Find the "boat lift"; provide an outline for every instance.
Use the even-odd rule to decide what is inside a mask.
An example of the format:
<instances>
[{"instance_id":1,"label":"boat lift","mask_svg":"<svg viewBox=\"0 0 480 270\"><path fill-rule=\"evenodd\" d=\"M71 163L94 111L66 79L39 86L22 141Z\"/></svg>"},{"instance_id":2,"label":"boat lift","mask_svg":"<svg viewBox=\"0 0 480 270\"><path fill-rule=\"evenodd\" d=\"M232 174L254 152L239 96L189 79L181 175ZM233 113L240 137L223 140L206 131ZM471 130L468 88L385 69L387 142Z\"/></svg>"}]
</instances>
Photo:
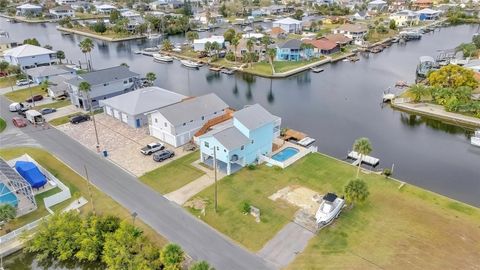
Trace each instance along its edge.
<instances>
[{"instance_id":1,"label":"boat lift","mask_svg":"<svg viewBox=\"0 0 480 270\"><path fill-rule=\"evenodd\" d=\"M360 155L359 153L355 151L350 151L352 152L348 153L347 158L356 160L351 164L357 166L360 162L371 166L374 167L376 167L380 162L381 161L377 158L366 155L362 155L361 160L360 159Z\"/></svg>"}]
</instances>

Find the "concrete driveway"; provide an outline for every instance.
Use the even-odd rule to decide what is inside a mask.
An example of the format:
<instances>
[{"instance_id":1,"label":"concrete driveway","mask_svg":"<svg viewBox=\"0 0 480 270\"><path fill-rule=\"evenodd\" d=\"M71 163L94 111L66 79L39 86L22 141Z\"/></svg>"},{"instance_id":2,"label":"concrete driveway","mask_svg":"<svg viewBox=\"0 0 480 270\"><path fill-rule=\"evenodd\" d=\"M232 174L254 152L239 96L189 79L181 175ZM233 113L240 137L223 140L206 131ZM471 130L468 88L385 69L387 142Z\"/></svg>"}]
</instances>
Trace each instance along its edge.
<instances>
[{"instance_id":1,"label":"concrete driveway","mask_svg":"<svg viewBox=\"0 0 480 270\"><path fill-rule=\"evenodd\" d=\"M146 127L138 129L129 127L129 126L104 114L99 114L95 116L101 151L106 150L108 154L108 158L119 166L136 176L140 176L148 172L166 164L188 153L181 148L174 149L170 147L166 147L175 152L175 157L160 163L153 161L152 156L145 156L140 153L140 149L149 143L156 142L159 140L147 134L148 130ZM57 128L86 147L95 151L96 141L93 121L89 121L74 125L69 123L57 127Z\"/></svg>"},{"instance_id":2,"label":"concrete driveway","mask_svg":"<svg viewBox=\"0 0 480 270\"><path fill-rule=\"evenodd\" d=\"M69 106L62 107L57 109L57 111L53 113L44 115L44 117L46 121L50 121L50 120L68 115L74 114L75 113L80 112L82 111L73 105L67 105Z\"/></svg>"}]
</instances>

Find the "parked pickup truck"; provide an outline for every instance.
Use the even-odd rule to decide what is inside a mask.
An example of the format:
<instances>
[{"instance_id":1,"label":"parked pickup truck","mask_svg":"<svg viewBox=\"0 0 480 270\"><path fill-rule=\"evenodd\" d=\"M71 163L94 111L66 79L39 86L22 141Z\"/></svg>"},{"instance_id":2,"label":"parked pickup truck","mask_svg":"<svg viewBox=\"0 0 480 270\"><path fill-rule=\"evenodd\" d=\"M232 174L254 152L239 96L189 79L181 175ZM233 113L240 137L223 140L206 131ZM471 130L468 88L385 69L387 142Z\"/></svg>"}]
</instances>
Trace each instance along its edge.
<instances>
[{"instance_id":1,"label":"parked pickup truck","mask_svg":"<svg viewBox=\"0 0 480 270\"><path fill-rule=\"evenodd\" d=\"M161 143L150 143L141 149L141 153L145 155L150 155L156 152L164 149L166 147Z\"/></svg>"}]
</instances>

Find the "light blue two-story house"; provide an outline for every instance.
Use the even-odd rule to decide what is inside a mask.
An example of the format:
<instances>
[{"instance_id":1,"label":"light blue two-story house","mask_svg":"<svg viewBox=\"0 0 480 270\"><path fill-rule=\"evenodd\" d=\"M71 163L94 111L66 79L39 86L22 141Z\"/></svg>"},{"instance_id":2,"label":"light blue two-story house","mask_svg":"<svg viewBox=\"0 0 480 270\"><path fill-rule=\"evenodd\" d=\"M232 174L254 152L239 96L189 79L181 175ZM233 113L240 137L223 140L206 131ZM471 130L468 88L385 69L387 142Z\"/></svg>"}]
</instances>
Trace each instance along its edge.
<instances>
[{"instance_id":1,"label":"light blue two-story house","mask_svg":"<svg viewBox=\"0 0 480 270\"><path fill-rule=\"evenodd\" d=\"M273 140L280 135L281 118L270 113L259 104L255 104L247 107L234 113L232 119L221 123L211 128L211 130L197 139L200 146L200 154L201 161L209 165L213 165L213 159L216 155L217 163L217 167L228 175L240 169L245 166L258 162L261 155L269 156L272 152Z\"/></svg>"},{"instance_id":2,"label":"light blue two-story house","mask_svg":"<svg viewBox=\"0 0 480 270\"><path fill-rule=\"evenodd\" d=\"M299 40L295 39L291 39L283 43L284 44L277 45L276 52L276 61L297 61L310 58L313 56L313 48L305 48L302 46L303 42Z\"/></svg>"}]
</instances>

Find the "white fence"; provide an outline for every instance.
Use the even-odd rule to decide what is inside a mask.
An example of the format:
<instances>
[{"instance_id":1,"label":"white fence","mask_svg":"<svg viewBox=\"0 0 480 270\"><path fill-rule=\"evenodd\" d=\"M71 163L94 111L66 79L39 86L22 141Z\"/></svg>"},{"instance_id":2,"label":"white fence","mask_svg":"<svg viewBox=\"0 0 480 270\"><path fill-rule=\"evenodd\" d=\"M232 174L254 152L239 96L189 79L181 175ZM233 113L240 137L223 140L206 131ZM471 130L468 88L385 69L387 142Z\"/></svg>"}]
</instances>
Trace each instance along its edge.
<instances>
[{"instance_id":1,"label":"white fence","mask_svg":"<svg viewBox=\"0 0 480 270\"><path fill-rule=\"evenodd\" d=\"M286 167L284 163L273 159L264 155L260 155L260 157L259 161L261 162L265 162L275 166L281 167L283 170Z\"/></svg>"},{"instance_id":2,"label":"white fence","mask_svg":"<svg viewBox=\"0 0 480 270\"><path fill-rule=\"evenodd\" d=\"M37 227L46 217L44 217L28 224L13 231L12 231L9 233L0 237L0 245L2 245L8 242L16 239L23 233L27 231L29 231Z\"/></svg>"}]
</instances>

